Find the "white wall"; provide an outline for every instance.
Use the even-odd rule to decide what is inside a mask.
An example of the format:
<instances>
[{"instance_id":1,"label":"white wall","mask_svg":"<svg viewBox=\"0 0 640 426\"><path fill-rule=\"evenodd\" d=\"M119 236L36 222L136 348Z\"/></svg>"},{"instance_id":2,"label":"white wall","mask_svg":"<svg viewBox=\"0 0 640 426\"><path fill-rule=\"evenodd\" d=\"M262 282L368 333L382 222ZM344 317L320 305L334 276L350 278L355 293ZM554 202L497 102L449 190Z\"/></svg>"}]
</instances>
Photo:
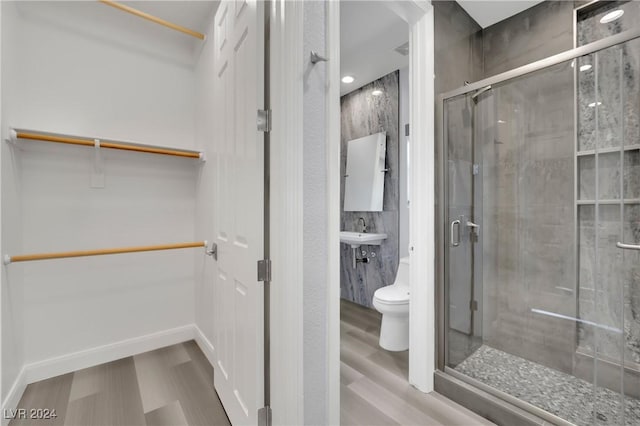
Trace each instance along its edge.
<instances>
[{"instance_id":1,"label":"white wall","mask_svg":"<svg viewBox=\"0 0 640 426\"><path fill-rule=\"evenodd\" d=\"M405 128L406 124L409 124L410 102L409 93L409 69L407 67L399 70L399 132L398 136L399 144L399 213L399 258L409 256L409 216L408 193L408 177L407 138Z\"/></svg>"},{"instance_id":2,"label":"white wall","mask_svg":"<svg viewBox=\"0 0 640 426\"><path fill-rule=\"evenodd\" d=\"M313 66L305 60L305 73L303 103L303 160L304 164L303 191L304 218L303 243L304 288L303 297L304 327L303 331L304 347L304 424L328 424L327 329L327 318L328 294L327 285L328 233L326 212L328 211L327 200L327 161L325 103L326 62ZM326 52L325 28L326 19L324 2L311 1L304 4L304 51Z\"/></svg>"},{"instance_id":3,"label":"white wall","mask_svg":"<svg viewBox=\"0 0 640 426\"><path fill-rule=\"evenodd\" d=\"M16 265L19 267L10 269L3 266L0 276L1 320L2 351L1 398L3 405L10 398L14 398L21 393L23 385L17 380L24 363L24 291L22 275L23 271L22 265ZM0 207L1 227L0 249L3 254L9 247L14 247L18 250L22 250L22 225L21 204L19 195L21 190L20 173L20 159L6 143L1 142L0 151L2 174L0 178L1 188ZM3 128L6 126L8 109L4 97L6 90L0 92L2 96L1 109L1 121ZM1 66L7 64L5 59L0 64L0 83L3 88L8 88L7 74ZM1 54L9 51L9 40L3 34L1 38L2 42ZM8 4L3 1L0 5L3 12L1 16L2 21L6 20ZM7 30L7 26L3 21L0 25L2 32Z\"/></svg>"},{"instance_id":4,"label":"white wall","mask_svg":"<svg viewBox=\"0 0 640 426\"><path fill-rule=\"evenodd\" d=\"M2 28L3 56L2 137L6 139L8 126L81 135L130 140L143 143L188 148L194 148L195 82L192 67L167 47L154 45L157 39L110 26L109 22L91 18L102 15L105 7L96 2L2 2ZM94 149L24 141L20 150L3 146L2 181L2 253L14 254L190 241L206 237L194 234L195 198L199 163L194 160L115 151L102 151L107 186L102 189L90 188ZM79 351L194 323L194 249L181 250L36 262L3 267L3 392L12 376L6 374L5 366L15 364L7 353L7 318L14 320L15 349L18 353L24 338L24 362L28 364ZM12 277L21 268L25 271L22 283ZM7 309L10 302L15 315L24 313L24 324ZM12 173L20 188L12 195ZM13 172L8 162L11 157L18 166ZM8 293L16 299L5 302Z\"/></svg>"},{"instance_id":5,"label":"white wall","mask_svg":"<svg viewBox=\"0 0 640 426\"><path fill-rule=\"evenodd\" d=\"M0 296L2 304L1 309L2 316L0 320L2 341L2 369L1 374L2 402L8 397L24 363L24 335L23 330L24 292L22 274L23 269L22 265L16 265L17 268L2 267L0 278L1 292ZM20 250L22 246L21 205L18 197L20 181L18 175L19 160L4 142L0 142L2 176L0 180L2 185L1 210L2 235L0 241L0 245L3 254L10 247Z\"/></svg>"}]
</instances>

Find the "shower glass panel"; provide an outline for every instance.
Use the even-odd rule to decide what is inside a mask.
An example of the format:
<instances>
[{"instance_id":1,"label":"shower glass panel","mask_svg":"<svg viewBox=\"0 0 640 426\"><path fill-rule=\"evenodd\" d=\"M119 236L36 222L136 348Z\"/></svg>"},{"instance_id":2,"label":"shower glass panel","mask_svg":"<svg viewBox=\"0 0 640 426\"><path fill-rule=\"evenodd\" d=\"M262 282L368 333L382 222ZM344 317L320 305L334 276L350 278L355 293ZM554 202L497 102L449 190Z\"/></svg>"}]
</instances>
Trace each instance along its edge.
<instances>
[{"instance_id":1,"label":"shower glass panel","mask_svg":"<svg viewBox=\"0 0 640 426\"><path fill-rule=\"evenodd\" d=\"M446 114L450 124L447 128L447 136L450 141L448 145L448 214L451 219L449 229L450 242L455 249L450 251L448 271L451 279L459 285L449 287L449 318L448 337L450 342L456 342L450 346L450 359L456 363L465 359L481 345L482 325L482 318L477 315L476 294L481 294L481 276L474 273L477 265L481 265L482 253L477 244L478 232L480 214L476 213L476 194L482 193L474 188L477 184L476 149L474 130L475 114L475 101L469 94L451 100L447 105Z\"/></svg>"},{"instance_id":2,"label":"shower glass panel","mask_svg":"<svg viewBox=\"0 0 640 426\"><path fill-rule=\"evenodd\" d=\"M640 251L618 248L617 242L640 245L640 40L636 39L598 52L505 81L476 92L444 99L444 118L446 214L445 273L445 370L557 423L568 422L579 425L640 425Z\"/></svg>"}]
</instances>

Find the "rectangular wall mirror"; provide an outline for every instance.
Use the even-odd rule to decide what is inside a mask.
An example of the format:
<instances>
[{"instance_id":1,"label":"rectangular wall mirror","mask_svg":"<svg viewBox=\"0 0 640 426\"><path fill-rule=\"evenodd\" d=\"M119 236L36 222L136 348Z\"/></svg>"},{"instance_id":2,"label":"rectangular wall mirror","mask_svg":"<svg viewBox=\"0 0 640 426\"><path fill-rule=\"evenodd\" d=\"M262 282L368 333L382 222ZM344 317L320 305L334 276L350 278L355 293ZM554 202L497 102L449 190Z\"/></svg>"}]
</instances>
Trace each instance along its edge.
<instances>
[{"instance_id":1,"label":"rectangular wall mirror","mask_svg":"<svg viewBox=\"0 0 640 426\"><path fill-rule=\"evenodd\" d=\"M347 158L346 169L344 211L383 211L384 179L385 181L386 131L371 135L349 141L347 145Z\"/></svg>"}]
</instances>

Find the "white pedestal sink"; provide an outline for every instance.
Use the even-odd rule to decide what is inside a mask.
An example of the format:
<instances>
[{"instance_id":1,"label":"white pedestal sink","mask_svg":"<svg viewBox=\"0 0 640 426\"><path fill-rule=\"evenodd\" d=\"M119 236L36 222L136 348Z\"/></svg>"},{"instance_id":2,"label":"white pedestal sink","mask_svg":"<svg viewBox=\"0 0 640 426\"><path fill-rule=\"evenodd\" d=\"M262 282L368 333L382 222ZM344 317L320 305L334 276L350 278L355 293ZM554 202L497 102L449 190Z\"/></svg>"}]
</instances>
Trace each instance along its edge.
<instances>
[{"instance_id":1,"label":"white pedestal sink","mask_svg":"<svg viewBox=\"0 0 640 426\"><path fill-rule=\"evenodd\" d=\"M341 243L350 245L352 249L352 265L355 269L357 264L356 257L356 249L363 245L380 245L383 240L387 238L387 234L383 233L365 233L346 231L340 231L340 239Z\"/></svg>"},{"instance_id":2,"label":"white pedestal sink","mask_svg":"<svg viewBox=\"0 0 640 426\"><path fill-rule=\"evenodd\" d=\"M340 231L340 242L351 245L352 248L357 248L361 245L381 245L382 240L387 239L387 234L383 233L365 233L346 231Z\"/></svg>"}]
</instances>

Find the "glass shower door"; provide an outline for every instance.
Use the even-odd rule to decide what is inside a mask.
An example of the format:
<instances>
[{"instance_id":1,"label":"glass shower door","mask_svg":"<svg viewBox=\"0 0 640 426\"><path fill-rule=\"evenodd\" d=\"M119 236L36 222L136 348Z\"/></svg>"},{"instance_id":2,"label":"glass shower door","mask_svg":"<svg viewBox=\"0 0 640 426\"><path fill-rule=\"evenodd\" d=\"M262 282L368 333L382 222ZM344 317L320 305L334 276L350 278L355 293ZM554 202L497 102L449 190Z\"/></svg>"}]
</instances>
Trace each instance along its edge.
<instances>
[{"instance_id":1,"label":"glass shower door","mask_svg":"<svg viewBox=\"0 0 640 426\"><path fill-rule=\"evenodd\" d=\"M470 94L452 100L447 106L446 114L449 125L446 130L447 146L447 154L448 240L447 275L452 284L448 289L448 340L452 343L449 347L449 360L454 365L464 360L481 345L482 335L482 318L480 314L482 297L482 253L480 240L482 224L481 215L481 179L476 138L477 105L478 99Z\"/></svg>"},{"instance_id":2,"label":"glass shower door","mask_svg":"<svg viewBox=\"0 0 640 426\"><path fill-rule=\"evenodd\" d=\"M445 221L445 347L447 371L500 396L552 422L585 425L640 424L640 252L617 244L640 245L640 72L640 40L495 84L490 88L444 100L444 117L446 214Z\"/></svg>"}]
</instances>

